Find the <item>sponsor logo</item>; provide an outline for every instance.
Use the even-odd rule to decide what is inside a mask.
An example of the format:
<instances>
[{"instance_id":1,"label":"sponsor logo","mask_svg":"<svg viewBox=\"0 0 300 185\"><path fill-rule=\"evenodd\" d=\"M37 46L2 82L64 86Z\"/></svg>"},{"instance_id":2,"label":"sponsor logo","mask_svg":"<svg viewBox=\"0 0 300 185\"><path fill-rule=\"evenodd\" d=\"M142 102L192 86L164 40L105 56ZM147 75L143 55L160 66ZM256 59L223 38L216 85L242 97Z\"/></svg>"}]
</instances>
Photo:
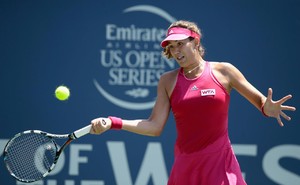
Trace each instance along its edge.
<instances>
[{"instance_id":1,"label":"sponsor logo","mask_svg":"<svg viewBox=\"0 0 300 185\"><path fill-rule=\"evenodd\" d=\"M191 89L191 91L195 91L199 89L198 88L195 84Z\"/></svg>"},{"instance_id":2,"label":"sponsor logo","mask_svg":"<svg viewBox=\"0 0 300 185\"><path fill-rule=\"evenodd\" d=\"M216 94L216 90L214 89L204 89L202 90L201 91L201 96L214 96Z\"/></svg>"},{"instance_id":3,"label":"sponsor logo","mask_svg":"<svg viewBox=\"0 0 300 185\"><path fill-rule=\"evenodd\" d=\"M161 55L162 49L159 44L165 36L165 25L160 27L156 26L161 22L166 21L170 23L176 21L173 17L163 10L157 7L148 5L138 5L124 9L117 21L111 20L104 25L105 33L105 41L100 50L100 63L101 77L94 78L93 83L98 92L106 99L117 106L124 108L124 109L139 110L151 109L155 103L156 93L156 87L160 77L164 72L175 68L176 63L167 59ZM139 22L142 20L134 19L136 22L126 20L138 14L146 16L151 16L152 21L145 24Z\"/></svg>"}]
</instances>

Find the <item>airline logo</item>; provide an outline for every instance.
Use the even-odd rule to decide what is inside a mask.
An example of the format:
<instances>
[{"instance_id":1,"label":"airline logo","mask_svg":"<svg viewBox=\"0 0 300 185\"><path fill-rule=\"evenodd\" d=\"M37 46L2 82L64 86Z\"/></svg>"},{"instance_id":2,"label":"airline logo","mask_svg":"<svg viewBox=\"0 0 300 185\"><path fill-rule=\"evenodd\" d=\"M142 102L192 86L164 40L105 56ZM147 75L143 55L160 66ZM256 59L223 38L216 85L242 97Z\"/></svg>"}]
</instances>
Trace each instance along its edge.
<instances>
[{"instance_id":1,"label":"airline logo","mask_svg":"<svg viewBox=\"0 0 300 185\"><path fill-rule=\"evenodd\" d=\"M100 61L98 62L99 74L93 81L95 87L100 94L102 96L110 102L115 105L125 109L136 110L142 110L151 109L154 105L156 98L156 91L158 82L161 75L165 72L173 69L177 66L173 61L166 58L161 55L162 50L160 43L165 37L165 22L166 21L171 23L177 20L169 14L169 13L158 7L150 5L135 5L125 9L117 16L106 19L106 24L103 24L105 32L100 50ZM131 16L136 16L135 12L144 13L151 13L156 20L151 22L147 27L141 25L140 21L133 22L126 20ZM164 24L158 24L161 20Z\"/></svg>"}]
</instances>

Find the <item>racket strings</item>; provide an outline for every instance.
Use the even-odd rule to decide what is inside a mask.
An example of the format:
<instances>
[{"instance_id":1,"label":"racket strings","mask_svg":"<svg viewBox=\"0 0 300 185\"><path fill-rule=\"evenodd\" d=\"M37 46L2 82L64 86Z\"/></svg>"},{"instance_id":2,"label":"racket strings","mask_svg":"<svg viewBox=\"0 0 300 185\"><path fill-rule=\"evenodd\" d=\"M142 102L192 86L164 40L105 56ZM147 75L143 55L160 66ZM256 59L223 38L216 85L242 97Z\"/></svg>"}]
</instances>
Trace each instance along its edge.
<instances>
[{"instance_id":1,"label":"racket strings","mask_svg":"<svg viewBox=\"0 0 300 185\"><path fill-rule=\"evenodd\" d=\"M53 140L45 135L34 133L26 133L28 134L23 134L19 136L12 140L7 148L6 153L5 159L6 165L11 174L21 181L35 181L36 179L40 179L46 174L47 174L53 163L55 158L57 149L55 144Z\"/></svg>"}]
</instances>

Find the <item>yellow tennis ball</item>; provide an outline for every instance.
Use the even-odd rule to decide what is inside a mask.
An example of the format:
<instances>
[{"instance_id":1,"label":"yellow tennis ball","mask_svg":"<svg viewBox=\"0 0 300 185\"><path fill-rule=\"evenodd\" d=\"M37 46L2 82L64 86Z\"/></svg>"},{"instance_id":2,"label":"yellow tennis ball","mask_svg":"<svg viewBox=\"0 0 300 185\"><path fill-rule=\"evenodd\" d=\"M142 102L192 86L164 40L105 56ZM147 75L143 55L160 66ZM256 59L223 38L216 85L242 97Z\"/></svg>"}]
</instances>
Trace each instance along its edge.
<instances>
[{"instance_id":1,"label":"yellow tennis ball","mask_svg":"<svg viewBox=\"0 0 300 185\"><path fill-rule=\"evenodd\" d=\"M68 99L70 95L70 91L68 87L62 85L58 87L57 87L55 91L55 95L57 99L63 101Z\"/></svg>"}]
</instances>

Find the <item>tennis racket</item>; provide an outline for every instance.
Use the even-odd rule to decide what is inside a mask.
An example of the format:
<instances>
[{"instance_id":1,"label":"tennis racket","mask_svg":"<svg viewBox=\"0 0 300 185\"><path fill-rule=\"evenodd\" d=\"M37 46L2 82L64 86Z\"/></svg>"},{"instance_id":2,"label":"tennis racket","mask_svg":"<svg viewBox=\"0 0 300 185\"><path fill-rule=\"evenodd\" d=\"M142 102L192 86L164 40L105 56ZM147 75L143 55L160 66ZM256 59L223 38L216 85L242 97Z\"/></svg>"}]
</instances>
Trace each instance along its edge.
<instances>
[{"instance_id":1,"label":"tennis racket","mask_svg":"<svg viewBox=\"0 0 300 185\"><path fill-rule=\"evenodd\" d=\"M81 137L89 133L91 128L91 124L70 134L64 134L60 135L56 134L52 134L38 130L29 130L16 134L13 138L9 140L5 147L3 152L4 160L6 167L9 172L15 179L19 181L28 183L40 180L48 175L54 168L60 156L63 151L72 141ZM54 139L68 139L60 148Z\"/></svg>"}]
</instances>

